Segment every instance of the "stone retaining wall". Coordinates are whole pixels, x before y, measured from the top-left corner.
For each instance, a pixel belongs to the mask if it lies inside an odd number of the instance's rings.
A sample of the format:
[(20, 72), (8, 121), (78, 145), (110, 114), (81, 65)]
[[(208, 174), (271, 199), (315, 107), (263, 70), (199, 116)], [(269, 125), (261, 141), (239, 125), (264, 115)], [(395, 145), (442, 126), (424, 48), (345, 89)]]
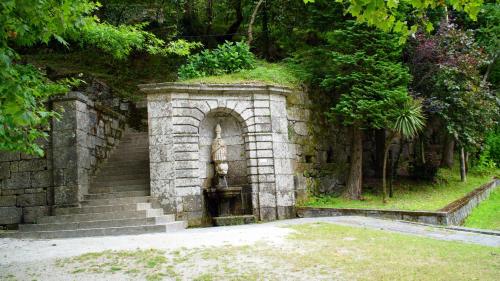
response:
[(32, 156), (21, 153), (14, 153), (0, 152), (0, 225), (9, 225), (21, 223), (33, 223), (37, 217), (50, 214), (52, 206), (77, 205), (88, 188), (90, 176), (94, 173), (99, 163), (108, 156), (109, 152), (121, 136), (125, 124), (122, 116), (89, 100), (84, 94), (77, 92), (71, 92), (66, 95), (52, 101), (52, 106), (58, 110), (62, 110), (62, 119), (53, 122), (50, 138), (42, 143), (45, 153), (43, 157)]
[(389, 210), (371, 209), (337, 208), (323, 208), (303, 207), (297, 208), (297, 213), (298, 217), (317, 217), (340, 216), (363, 216), (383, 218), (398, 220), (403, 220), (422, 223), (441, 225), (461, 225), (465, 219), (480, 202), (488, 198), (489, 194), (500, 184), (500, 179), (496, 179), (476, 189), (465, 196), (453, 202), (441, 210), (436, 212), (418, 211)]
[(464, 197), (457, 200), (440, 210), (447, 213), (447, 225), (461, 225), (470, 214), (475, 207), (481, 202), (488, 198), (491, 192), (500, 185), (500, 179), (496, 179), (491, 182), (484, 185), (471, 192)]
[(329, 109), (327, 99), (332, 97), (325, 94), (316, 93), (312, 94), (305, 91), (295, 90), (286, 95), (289, 146), (292, 159), (292, 169), (294, 173), (294, 184), (296, 192), (296, 198), (300, 202), (306, 199), (308, 192), (315, 194), (338, 194), (342, 192), (345, 186), (349, 154), (349, 137), (345, 129), (333, 125), (327, 119), (325, 114)]

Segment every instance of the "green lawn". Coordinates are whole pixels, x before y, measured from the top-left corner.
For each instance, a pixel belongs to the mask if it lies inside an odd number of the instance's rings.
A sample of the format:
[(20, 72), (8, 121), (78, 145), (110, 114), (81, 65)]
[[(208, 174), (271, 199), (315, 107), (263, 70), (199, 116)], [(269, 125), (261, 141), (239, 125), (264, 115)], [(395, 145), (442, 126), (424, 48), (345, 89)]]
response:
[(452, 170), (446, 169), (441, 169), (439, 173), (441, 178), (446, 179), (446, 182), (433, 184), (424, 182), (406, 181), (396, 182), (394, 190), (394, 198), (389, 198), (387, 203), (383, 204), (380, 192), (367, 192), (363, 193), (364, 201), (350, 200), (340, 197), (329, 196), (317, 197), (312, 196), (301, 206), (318, 207), (341, 208), (362, 208), (385, 209), (414, 210), (436, 211), (444, 207), (455, 200), (461, 198), (474, 189), (492, 180), (492, 176), (500, 174), (498, 169), (490, 174), (484, 175), (477, 175), (470, 172), (466, 183), (460, 182), (460, 177), (457, 167)]
[(300, 88), (300, 81), (291, 69), (283, 64), (269, 63), (262, 61), (258, 61), (256, 68), (249, 70), (245, 70), (235, 73), (217, 76), (213, 76), (190, 79), (182, 82), (193, 83), (213, 83), (218, 84), (241, 83), (245, 83), (268, 84), (278, 86), (284, 86), (292, 88)]
[(377, 230), (344, 226), (326, 223), (316, 223), (292, 226), (294, 232), (284, 241), (276, 244), (263, 242), (241, 246), (226, 245), (166, 251), (159, 250), (113, 251), (86, 254), (78, 257), (62, 259), (57, 262), (56, 272), (65, 276), (71, 276), (78, 280), (85, 280), (93, 276), (116, 280), (145, 278), (147, 280), (254, 280), (497, 280), (500, 269), (500, 248), (483, 246), (458, 242), (444, 241)]
[(474, 228), (500, 230), (500, 187), (497, 188), (491, 193), (489, 198), (481, 203), (478, 207), (475, 208), (469, 217), (465, 220), (464, 226)]

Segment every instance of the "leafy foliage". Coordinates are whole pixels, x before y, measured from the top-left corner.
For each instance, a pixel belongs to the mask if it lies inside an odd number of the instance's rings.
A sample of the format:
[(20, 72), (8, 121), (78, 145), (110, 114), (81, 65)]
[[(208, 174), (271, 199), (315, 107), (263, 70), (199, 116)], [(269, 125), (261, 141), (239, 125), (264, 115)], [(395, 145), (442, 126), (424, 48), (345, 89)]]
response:
[(332, 120), (339, 118), (342, 125), (347, 126), (353, 126), (364, 129), (372, 128), (374, 129), (387, 128), (390, 121), (398, 115), (398, 110), (404, 106), (409, 98), (407, 87), (410, 80), (408, 69), (399, 62), (401, 54), (401, 48), (393, 36), (356, 24), (349, 20), (343, 28), (327, 33), (328, 49), (318, 47), (299, 53), (295, 60), (299, 62), (304, 70), (303, 74), (306, 81), (338, 95), (338, 102), (332, 106), (329, 115)]
[(219, 75), (233, 73), (247, 69), (253, 69), (255, 66), (255, 57), (250, 51), (248, 45), (243, 42), (231, 42), (227, 41), (223, 44), (219, 45), (216, 49), (210, 50), (205, 50), (198, 54), (190, 56), (187, 63), (179, 68), (178, 74), (180, 79), (183, 80), (200, 77), (204, 77), (214, 75)]
[[(345, 13), (349, 13), (360, 23), (364, 23), (378, 28), (386, 32), (393, 32), (400, 35), (399, 42), (403, 43), (409, 35), (417, 32), (418, 28), (418, 24), (425, 27), (427, 31), (433, 31), (433, 24), (428, 20), (426, 13), (427, 11), (449, 6), (458, 11), (463, 11), (469, 15), (471, 19), (476, 20), (482, 4), (484, 0), (450, 0), (445, 2), (437, 0), (410, 0), (366, 1), (344, 0), (334, 0), (343, 4)], [(407, 7), (411, 8), (411, 12), (401, 12)], [(305, 3), (315, 2), (315, 0), (304, 0)]]
[(20, 57), (15, 53), (14, 48), (29, 46), (54, 41), (69, 47), (69, 41), (76, 41), (83, 45), (94, 45), (120, 59), (125, 57), (135, 50), (143, 50), (153, 54), (161, 54), (165, 55), (174, 53), (184, 55), (196, 45), (182, 41), (173, 44), (169, 44), (150, 33), (142, 30), (143, 25), (117, 27), (104, 23), (100, 23), (97, 17), (92, 15), (101, 4), (86, 0), (51, 0), (39, 1), (17, 0), (4, 0), (0, 4), (0, 150), (15, 150), (30, 153), (42, 154), (43, 152), (36, 142), (38, 138), (46, 136), (50, 118), (58, 115), (46, 108), (46, 102), (50, 97), (67, 91), (69, 87), (68, 81), (50, 82), (34, 67), (20, 63)]
[(403, 105), (403, 107), (399, 110), (399, 114), (395, 116), (394, 122), (390, 125), (390, 129), (400, 135), (406, 138), (413, 138), (422, 130), (425, 125), (425, 118), (422, 111), (422, 105), (420, 100), (415, 100), (411, 99)]
[(471, 148), (480, 144), (483, 140), (486, 132), (494, 126), (498, 120), (500, 105), (498, 98), (489, 90), (489, 85), (483, 81), (479, 68), (487, 62), (486, 57), (482, 49), (478, 46), (470, 32), (464, 32), (452, 24), (442, 23), (438, 32), (431, 36), (422, 34), (416, 35), (416, 44), (412, 50), (410, 65), (414, 78), (412, 87), (415, 92), (424, 98), (425, 109), (429, 114), (439, 117), (445, 125), (446, 132), (455, 137), (461, 146)]
[(497, 165), (495, 166), (500, 167), (500, 130), (498, 129), (495, 131), (493, 131), (487, 136), (485, 144), (488, 158), (492, 160)]

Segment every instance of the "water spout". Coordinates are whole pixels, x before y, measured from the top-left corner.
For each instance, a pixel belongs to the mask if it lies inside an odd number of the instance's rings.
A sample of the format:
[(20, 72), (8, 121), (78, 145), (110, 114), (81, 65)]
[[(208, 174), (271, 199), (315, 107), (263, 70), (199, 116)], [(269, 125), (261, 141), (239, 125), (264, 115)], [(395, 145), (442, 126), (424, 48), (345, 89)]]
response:
[(220, 184), (219, 185), (223, 187), (225, 187), (225, 189), (229, 189), (228, 188), (227, 180), (225, 175), (221, 175), (223, 176), (220, 176), (219, 181), (221, 184), (221, 178), (222, 180), (224, 185)]

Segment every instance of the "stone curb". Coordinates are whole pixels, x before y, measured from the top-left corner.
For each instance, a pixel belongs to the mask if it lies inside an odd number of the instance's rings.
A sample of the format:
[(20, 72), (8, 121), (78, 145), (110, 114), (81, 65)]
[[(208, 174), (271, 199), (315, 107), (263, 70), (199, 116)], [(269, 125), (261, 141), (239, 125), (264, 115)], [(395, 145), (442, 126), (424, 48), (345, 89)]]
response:
[[(415, 223), (420, 223), (434, 225), (460, 225), (471, 212), (473, 208), (488, 197), (491, 191), (500, 185), (500, 179), (494, 178), (493, 180), (473, 190), (463, 197), (454, 201), (438, 211), (434, 212), (430, 211), (415, 211), (397, 210), (375, 209), (341, 208), (327, 208), (301, 207), (297, 208), (297, 217), (316, 217), (339, 216), (345, 216), (352, 215), (391, 219)], [(466, 228), (462, 228), (462, 231), (477, 232), (481, 231), (490, 233), (492, 231), (476, 230)]]

